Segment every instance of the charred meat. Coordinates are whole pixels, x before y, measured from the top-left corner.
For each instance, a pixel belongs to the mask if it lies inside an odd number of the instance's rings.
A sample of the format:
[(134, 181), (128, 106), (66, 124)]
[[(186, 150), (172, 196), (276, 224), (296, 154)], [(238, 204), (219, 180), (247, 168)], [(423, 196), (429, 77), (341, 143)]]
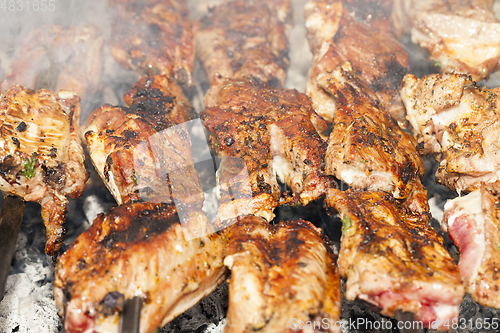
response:
[(21, 197), (25, 200), (39, 202), (42, 207), (42, 217), (47, 231), (46, 254), (56, 255), (65, 235), (64, 223), (66, 214), (67, 196), (75, 198), (81, 195), (85, 188), (85, 183), (88, 177), (84, 164), (84, 154), (79, 135), (80, 99), (74, 92), (61, 91), (57, 94), (47, 90), (40, 90), (36, 93), (19, 85), (13, 85), (10, 89), (0, 94), (0, 130), (2, 134), (0, 138), (0, 189)]
[[(315, 227), (309, 222), (302, 220), (284, 223), (275, 226), (269, 225), (265, 219), (254, 216), (244, 216), (235, 221), (227, 221), (231, 226), (224, 230), (224, 235), (227, 239), (228, 244), (224, 249), (224, 264), (231, 269), (231, 278), (229, 284), (229, 305), (226, 333), (256, 332), (292, 332), (290, 321), (292, 317), (298, 321), (321, 320), (325, 318), (335, 323), (340, 317), (340, 282), (336, 260), (330, 241)], [(332, 324), (331, 332), (335, 331)]]
[(336, 96), (325, 90), (324, 83), (329, 80), (338, 80), (335, 75), (345, 62), (349, 61), (352, 71), (352, 75), (365, 86), (365, 91), (396, 119), (401, 125), (405, 127), (404, 108), (398, 94), (398, 90), (401, 79), (409, 72), (409, 56), (396, 38), (390, 15), (390, 5), (385, 1), (334, 1), (314, 0), (307, 3), (304, 14), (306, 18), (307, 35), (313, 54), (313, 64), (310, 70), (306, 88), (306, 92), (311, 98), (316, 111), (326, 120), (331, 121), (335, 115), (337, 101)]
[(168, 77), (159, 75), (140, 79), (124, 97), (130, 107), (117, 107), (105, 105), (97, 109), (89, 118), (85, 133), (91, 159), (96, 169), (119, 204), (137, 200), (161, 202), (171, 202), (175, 199), (187, 205), (201, 208), (204, 196), (193, 161), (190, 136), (184, 123), (194, 117), (194, 110), (178, 85)]
[(170, 0), (166, 1), (154, 0), (143, 1), (139, 0), (128, 1), (124, 0), (109, 0), (113, 18), (112, 23), (112, 33), (109, 43), (113, 57), (125, 68), (135, 70), (140, 76), (161, 74), (173, 79), (185, 89), (193, 86), (192, 75), (194, 67), (194, 55), (193, 36), (187, 6), (185, 0)]
[(428, 216), (423, 215), (420, 221), (416, 221), (402, 205), (407, 204), (396, 201), (390, 194), (380, 191), (361, 191), (351, 189), (344, 192), (332, 188), (327, 197), (327, 205), (338, 211), (343, 223), (341, 246), (339, 254), (340, 274), (347, 279), (345, 297), (349, 300), (359, 299), (379, 308), (381, 313), (388, 316), (393, 316), (399, 311), (412, 313), (424, 326), (446, 330), (444, 324), (458, 319), (459, 307), (464, 295), (464, 291), (457, 265), (446, 249), (442, 237), (437, 234), (436, 230), (426, 223)]
[(251, 1), (239, 0), (234, 0), (215, 8), (205, 17), (195, 24), (196, 53), (202, 62), (211, 83), (219, 75), (226, 78), (245, 79), (253, 79), (283, 86), (286, 76), (286, 71), (289, 66), (287, 29), (291, 23), (291, 4), (289, 0), (272, 0), (268, 1), (260, 0)]
[(316, 132), (313, 122), (321, 121), (312, 108), (308, 97), (294, 90), (273, 87), (256, 81), (243, 81), (218, 78), (214, 87), (206, 95), (206, 104), (213, 106), (206, 109), (201, 116), (204, 124), (211, 133), (212, 144), (221, 159), (221, 165), (218, 171), (218, 184), (221, 201), (218, 216), (220, 221), (229, 218), (247, 214), (256, 214), (270, 220), (274, 217), (273, 210), (280, 202), (280, 191), (276, 177), (290, 189), (297, 200), (305, 204), (318, 198), (326, 192), (332, 181), (324, 175), (324, 165), (323, 160), (327, 145)]
[(194, 305), (202, 298), (214, 290), (225, 278), (226, 272), (222, 257), (222, 238), (215, 233), (206, 234), (211, 231), (202, 211), (191, 210), (186, 224), (182, 227), (175, 205), (149, 202), (147, 203), (129, 203), (113, 209), (108, 213), (99, 215), (90, 228), (78, 237), (68, 250), (61, 256), (56, 267), (55, 280), (55, 297), (60, 313), (65, 319), (64, 325), (66, 332), (103, 332), (118, 331), (118, 317), (123, 308), (124, 300), (137, 296), (143, 299), (140, 322), (140, 332), (151, 333)]

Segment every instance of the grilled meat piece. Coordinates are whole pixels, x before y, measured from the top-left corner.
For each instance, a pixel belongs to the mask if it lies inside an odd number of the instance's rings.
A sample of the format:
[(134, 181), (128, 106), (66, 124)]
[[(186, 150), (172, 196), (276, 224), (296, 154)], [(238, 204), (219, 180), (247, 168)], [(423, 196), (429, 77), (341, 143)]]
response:
[(471, 294), (474, 300), (484, 306), (500, 308), (500, 273), (498, 269), (500, 265), (500, 225), (499, 214), (500, 210), (498, 196), (498, 192), (485, 186), (481, 186), (481, 188), (465, 196), (456, 198), (447, 202), (445, 206), (444, 218), (441, 225), (443, 230), (449, 232), (450, 236), (460, 250), (459, 270), (467, 292)]
[[(229, 304), (226, 333), (255, 332), (297, 332), (292, 327), (311, 320), (320, 320), (323, 325), (325, 319), (329, 321), (331, 328), (328, 332), (335, 332), (334, 325), (340, 319), (340, 280), (331, 242), (322, 234), (320, 229), (315, 227), (309, 222), (302, 220), (284, 223), (277, 226), (269, 225), (265, 219), (251, 215), (227, 221), (230, 226), (224, 230), (224, 235), (227, 239), (227, 244), (224, 248), (224, 262), (231, 270), (231, 279), (229, 283)], [(292, 318), (297, 322), (291, 322)]]
[(221, 202), (218, 214), (219, 221), (245, 214), (256, 214), (270, 220), (274, 217), (273, 210), (279, 203), (280, 191), (276, 178), (287, 185), (293, 193), (304, 205), (324, 194), (332, 181), (324, 175), (324, 165), (323, 160), (326, 149), (326, 144), (317, 133), (312, 122), (321, 121), (312, 108), (308, 97), (296, 91), (282, 88), (274, 88), (266, 84), (254, 81), (245, 81), (217, 78), (213, 88), (205, 96), (206, 104), (211, 106), (202, 113), (201, 118), (205, 126), (211, 133), (212, 144), (222, 161), (218, 172), (218, 185)]
[(381, 190), (392, 193), (393, 197), (397, 199), (403, 199), (418, 195), (423, 198), (413, 203), (411, 207), (419, 214), (429, 211), (427, 200), (426, 190), (422, 185), (420, 179), (424, 172), (423, 162), (415, 147), (415, 142), (409, 134), (402, 131), (394, 120), (379, 104), (366, 94), (362, 83), (352, 78), (352, 69), (347, 61), (340, 69), (332, 73), (337, 79), (321, 82), (325, 92), (336, 97), (336, 111), (325, 159), (327, 174), (333, 175), (350, 186), (358, 189)]
[(401, 91), (401, 95), (406, 107), (409, 120), (413, 128), (421, 153), (434, 155), (440, 164), (436, 174), (437, 181), (456, 191), (472, 191), (480, 187), (482, 182), (489, 184), (497, 184), (499, 180), (500, 161), (498, 157), (500, 125), (498, 89), (485, 89), (477, 87), (469, 76), (460, 74), (435, 74), (419, 79), (412, 75), (406, 75)]
[(25, 201), (38, 201), (42, 207), (42, 216), (47, 232), (46, 254), (56, 255), (66, 233), (63, 225), (66, 213), (67, 196), (75, 198), (83, 193), (88, 176), (84, 166), (84, 154), (79, 135), (80, 106), (78, 95), (69, 91), (60, 91), (57, 95), (47, 90), (40, 90), (36, 93), (19, 85), (14, 85), (0, 96), (0, 133), (0, 190), (22, 197)]
[(324, 82), (331, 80), (340, 80), (334, 76), (336, 71), (348, 60), (353, 69), (352, 74), (356, 79), (362, 82), (367, 93), (395, 118), (401, 126), (406, 126), (404, 108), (399, 95), (398, 90), (401, 80), (409, 71), (409, 58), (408, 54), (396, 38), (390, 17), (390, 6), (380, 6), (377, 0), (361, 4), (356, 1), (335, 1), (317, 0), (306, 3), (304, 14), (306, 18), (307, 35), (313, 54), (313, 61), (306, 87), (306, 92), (311, 98), (316, 111), (325, 119), (331, 121), (335, 115), (337, 107), (337, 96), (333, 96), (325, 90)]
[[(19, 46), (5, 78), (0, 84), (0, 91), (6, 90), (13, 84), (19, 84), (33, 89), (37, 86), (47, 88), (54, 88), (54, 91), (65, 90), (73, 91), (83, 98), (91, 96), (100, 90), (102, 68), (103, 62), (103, 38), (99, 29), (93, 26), (83, 27), (72, 27), (68, 28), (58, 25), (43, 25), (32, 30)], [(56, 75), (49, 80), (56, 82), (54, 87), (48, 87), (45, 83), (38, 80), (41, 73), (50, 71), (47, 76)]]
[(338, 260), (341, 275), (347, 278), (345, 297), (349, 300), (360, 299), (377, 307), (383, 315), (394, 316), (399, 311), (415, 313), (416, 320), (423, 322), (424, 326), (442, 329), (447, 329), (444, 324), (458, 319), (459, 309), (464, 293), (458, 268), (450, 254), (446, 250), (443, 240), (432, 227), (424, 222), (427, 218), (423, 216), (424, 221), (416, 221), (406, 213), (406, 209), (389, 194), (381, 191), (361, 191), (351, 189), (345, 192), (331, 188), (327, 196), (326, 205), (338, 211), (343, 222), (343, 232)]
[(155, 0), (144, 1), (140, 0), (109, 0), (112, 11), (112, 31), (109, 43), (113, 57), (126, 69), (131, 69), (142, 75), (154, 75), (161, 74), (176, 80), (179, 85), (186, 89), (193, 85), (192, 74), (194, 67), (194, 55), (193, 36), (187, 6), (185, 0), (169, 0), (165, 1)]
[(106, 215), (100, 214), (89, 229), (79, 236), (66, 252), (60, 258), (56, 267), (54, 287), (56, 302), (62, 316), (64, 315), (66, 332), (118, 332), (118, 315), (123, 308), (124, 300), (137, 296), (142, 297), (144, 301), (141, 312), (140, 332), (153, 332), (192, 306), (215, 289), (226, 278), (226, 270), (223, 264), (222, 253), (223, 249), (221, 237), (215, 233), (206, 234), (211, 231), (203, 211), (191, 210), (186, 228), (181, 226), (175, 205), (149, 202), (147, 203), (130, 203), (114, 208)]
[(137, 200), (161, 202), (170, 202), (174, 200), (201, 208), (203, 204), (204, 196), (193, 161), (190, 136), (184, 123), (194, 117), (194, 110), (178, 85), (172, 80), (164, 76), (154, 76), (139, 80), (124, 98), (130, 107), (116, 107), (105, 105), (97, 109), (89, 118), (85, 133), (91, 159), (101, 177), (119, 204)]
[(196, 51), (198, 58), (202, 61), (211, 84), (217, 75), (227, 78), (246, 79), (254, 79), (275, 84), (284, 85), (287, 70), (289, 63), (287, 29), (291, 23), (291, 4), (289, 0), (256, 0), (252, 1), (234, 0), (216, 7), (212, 10), (194, 26)]
[(412, 41), (424, 48), (430, 53), (430, 58), (441, 72), (470, 74), (474, 80), (478, 81), (488, 76), (492, 72), (499, 68), (500, 56), (500, 22), (495, 16), (493, 9), (494, 0), (396, 0), (394, 8), (394, 18), (400, 34), (404, 32), (411, 33)]

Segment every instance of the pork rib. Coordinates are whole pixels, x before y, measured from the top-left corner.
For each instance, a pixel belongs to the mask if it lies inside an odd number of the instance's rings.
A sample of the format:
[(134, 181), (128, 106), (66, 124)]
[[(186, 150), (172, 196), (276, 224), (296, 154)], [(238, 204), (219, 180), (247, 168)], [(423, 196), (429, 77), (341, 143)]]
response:
[(190, 136), (184, 123), (194, 117), (194, 110), (178, 85), (172, 80), (162, 75), (140, 79), (124, 97), (130, 107), (116, 107), (105, 105), (97, 109), (89, 118), (85, 133), (91, 159), (101, 177), (119, 204), (137, 200), (161, 202), (171, 202), (176, 199), (186, 204), (202, 208), (204, 196), (193, 161)]
[(477, 190), (465, 196), (448, 201), (445, 206), (444, 218), (441, 225), (443, 230), (448, 232), (460, 251), (459, 269), (467, 291), (475, 301), (484, 306), (500, 308), (500, 288), (498, 268), (500, 264), (500, 228), (498, 198), (498, 192), (483, 185)]
[(194, 305), (203, 297), (209, 294), (225, 279), (226, 273), (222, 258), (223, 244), (220, 236), (212, 231), (203, 212), (193, 209), (189, 211), (189, 222), (186, 227), (181, 226), (176, 206), (170, 204), (146, 202), (148, 203), (128, 203), (113, 209), (105, 215), (101, 213), (89, 229), (79, 236), (66, 252), (61, 256), (56, 267), (54, 286), (55, 298), (67, 332), (118, 332), (118, 317), (123, 308), (124, 300), (137, 296), (143, 299), (140, 321), (140, 332), (151, 333)]
[(196, 46), (196, 53), (202, 62), (211, 83), (219, 75), (226, 78), (245, 79), (254, 79), (284, 86), (286, 71), (289, 66), (287, 29), (291, 23), (291, 4), (289, 0), (252, 1), (234, 0), (222, 5), (218, 6), (194, 25)]
[(140, 76), (161, 74), (173, 79), (186, 90), (193, 85), (192, 74), (194, 67), (194, 55), (193, 36), (187, 6), (185, 0), (170, 0), (166, 1), (154, 0), (143, 1), (139, 0), (128, 1), (122, 0), (109, 0), (113, 18), (111, 37), (109, 43), (113, 57), (126, 69), (134, 69)]
[(489, 184), (498, 188), (500, 164), (498, 156), (500, 121), (498, 114), (499, 104), (499, 89), (486, 89), (477, 87), (469, 76), (462, 74), (434, 74), (418, 79), (412, 75), (405, 76), (401, 91), (401, 95), (406, 107), (410, 122), (421, 153), (434, 155), (439, 163), (439, 167), (436, 174), (437, 181), (458, 192), (465, 191), (472, 191), (480, 187), (482, 182)]
[(19, 85), (13, 85), (10, 89), (0, 94), (0, 160), (0, 190), (22, 197), (25, 201), (38, 201), (42, 207), (42, 217), (47, 230), (46, 254), (56, 255), (62, 243), (65, 233), (64, 225), (66, 212), (67, 197), (76, 198), (83, 193), (88, 176), (84, 164), (84, 154), (79, 135), (80, 99), (74, 92), (62, 91), (56, 94), (48, 90), (40, 90), (36, 93)]
[(351, 189), (345, 192), (331, 188), (327, 196), (326, 204), (338, 211), (343, 222), (343, 231), (339, 256), (339, 266), (341, 275), (347, 278), (345, 297), (349, 300), (360, 299), (377, 307), (383, 315), (394, 316), (397, 311), (410, 312), (427, 327), (446, 329), (445, 325), (458, 317), (460, 304), (464, 295), (464, 290), (458, 268), (453, 259), (446, 249), (443, 240), (431, 226), (425, 223), (426, 217), (422, 216), (423, 221), (415, 221), (413, 216), (407, 214), (404, 207), (389, 194), (381, 191), (361, 191)]
[(313, 122), (321, 120), (312, 109), (309, 99), (304, 95), (294, 90), (273, 87), (259, 82), (217, 78), (216, 86), (206, 94), (206, 104), (215, 106), (207, 108), (201, 115), (203, 123), (211, 133), (212, 144), (221, 159), (221, 165), (218, 171), (218, 185), (220, 192), (221, 203), (219, 207), (218, 217), (219, 221), (240, 215), (255, 214), (270, 220), (274, 217), (273, 210), (280, 202), (280, 191), (276, 177), (288, 186), (297, 200), (305, 204), (322, 196), (331, 184), (331, 180), (324, 175), (323, 158), (327, 147), (314, 128)]
[(471, 75), (474, 80), (478, 81), (486, 77), (499, 67), (500, 57), (500, 22), (495, 16), (493, 9), (493, 0), (396, 0), (394, 7), (394, 18), (400, 34), (404, 32), (410, 33), (413, 42), (426, 49), (430, 54), (430, 58), (442, 73), (462, 73)]
[(340, 318), (340, 281), (336, 264), (336, 259), (330, 241), (315, 227), (309, 222), (303, 220), (281, 223), (277, 226), (269, 225), (265, 219), (254, 216), (239, 217), (237, 221), (227, 221), (229, 226), (224, 232), (228, 244), (224, 249), (224, 262), (231, 270), (231, 279), (229, 283), (229, 304), (226, 333), (245, 332), (291, 332), (294, 325), (299, 326), (300, 321), (304, 327), (306, 322), (315, 320), (325, 327), (325, 320), (328, 320), (329, 332), (337, 332), (334, 325)]

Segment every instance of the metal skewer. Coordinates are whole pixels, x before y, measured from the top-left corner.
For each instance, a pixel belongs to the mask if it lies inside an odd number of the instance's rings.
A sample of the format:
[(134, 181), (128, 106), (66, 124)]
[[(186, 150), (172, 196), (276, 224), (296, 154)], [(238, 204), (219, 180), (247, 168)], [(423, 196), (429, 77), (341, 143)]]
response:
[(142, 298), (138, 296), (133, 297), (133, 298), (126, 300), (123, 311), (120, 317), (120, 328), (119, 333), (138, 333), (140, 324), (140, 316), (142, 305)]
[(24, 214), (25, 202), (22, 198), (11, 195), (5, 195), (2, 210), (0, 216), (0, 251), (1, 255), (0, 266), (0, 300), (3, 298), (7, 276), (8, 276), (11, 269), (11, 265), (15, 250), (18, 236), (20, 231), (22, 220)]

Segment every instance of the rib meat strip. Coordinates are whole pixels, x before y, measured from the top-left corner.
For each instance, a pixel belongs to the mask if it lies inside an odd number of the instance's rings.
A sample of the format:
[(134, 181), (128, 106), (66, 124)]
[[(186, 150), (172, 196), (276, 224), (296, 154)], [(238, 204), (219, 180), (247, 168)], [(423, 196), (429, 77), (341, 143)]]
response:
[(479, 188), (482, 182), (498, 188), (499, 179), (500, 161), (498, 155), (500, 135), (500, 126), (498, 89), (486, 89), (476, 86), (469, 76), (462, 74), (434, 74), (418, 79), (412, 75), (405, 76), (401, 91), (401, 95), (406, 107), (410, 122), (421, 153), (434, 155), (439, 163), (436, 178), (438, 182), (457, 192), (465, 191), (469, 192)]
[(337, 70), (349, 61), (352, 68), (352, 75), (365, 86), (365, 92), (375, 100), (397, 120), (401, 126), (406, 126), (404, 108), (398, 93), (398, 89), (402, 78), (409, 72), (409, 56), (395, 36), (394, 29), (390, 16), (391, 10), (391, 4), (387, 1), (340, 1), (312, 0), (307, 3), (304, 10), (304, 15), (306, 20), (307, 36), (313, 55), (313, 63), (310, 70), (306, 88), (307, 95), (311, 97), (315, 111), (329, 122), (334, 118), (337, 107), (336, 96), (325, 90), (323, 83), (327, 80), (338, 80), (335, 76)]
[(380, 191), (362, 191), (351, 189), (344, 192), (332, 188), (327, 196), (326, 204), (339, 212), (343, 225), (339, 262), (340, 274), (347, 279), (345, 297), (349, 300), (360, 299), (378, 308), (382, 314), (393, 317), (398, 311), (413, 313), (418, 321), (422, 322), (424, 326), (446, 330), (445, 324), (458, 319), (459, 309), (464, 293), (458, 268), (453, 259), (446, 249), (442, 237), (425, 221), (429, 219), (424, 214), (419, 221), (415, 221), (413, 216), (407, 214), (403, 203), (396, 201), (390, 194)]
[(458, 197), (447, 202), (445, 206), (444, 217), (441, 225), (443, 230), (449, 232), (450, 236), (460, 251), (459, 269), (467, 291), (475, 301), (484, 306), (500, 308), (500, 274), (499, 270), (500, 264), (500, 224), (499, 215), (500, 211), (499, 200), (499, 195), (497, 191), (486, 186), (482, 186), (464, 197)]
[(407, 133), (402, 131), (394, 119), (374, 100), (366, 93), (363, 84), (352, 76), (353, 69), (348, 62), (331, 74), (336, 78), (330, 80), (323, 76), (321, 83), (325, 91), (332, 96), (336, 96), (336, 110), (325, 159), (327, 174), (333, 175), (350, 186), (358, 189), (381, 190), (391, 193), (395, 199), (407, 199), (411, 202), (408, 207), (417, 214), (428, 213), (427, 192), (421, 183), (420, 178), (424, 172), (423, 161), (417, 152), (413, 138)]
[(266, 84), (254, 81), (241, 81), (234, 79), (217, 78), (216, 87), (208, 92), (205, 98), (207, 105), (215, 105), (206, 109), (201, 115), (203, 123), (211, 133), (211, 140), (217, 154), (222, 159), (218, 172), (218, 188), (221, 202), (219, 207), (218, 216), (219, 221), (245, 214), (255, 214), (270, 220), (274, 217), (273, 210), (280, 202), (280, 191), (276, 177), (290, 189), (294, 197), (304, 205), (322, 196), (331, 185), (331, 179), (325, 176), (323, 160), (327, 145), (316, 132), (312, 122), (321, 121), (312, 108), (309, 99), (305, 95), (293, 90), (272, 87)]
[(184, 123), (194, 117), (194, 110), (178, 85), (172, 79), (159, 75), (140, 79), (124, 97), (129, 107), (105, 105), (97, 109), (89, 118), (85, 133), (91, 159), (102, 179), (119, 204), (137, 200), (161, 202), (171, 202), (176, 199), (185, 204), (202, 208), (204, 196), (193, 161), (191, 140)]
[(56, 255), (65, 235), (64, 221), (66, 213), (67, 197), (76, 198), (83, 193), (88, 176), (84, 164), (84, 154), (79, 135), (80, 107), (79, 98), (74, 92), (62, 91), (56, 94), (48, 90), (40, 90), (36, 93), (19, 85), (13, 85), (10, 89), (0, 94), (0, 173), (0, 190), (21, 196), (24, 200), (39, 202), (42, 207), (41, 211), (47, 234), (46, 254)]
[(203, 212), (192, 208), (189, 213), (189, 223), (183, 227), (179, 222), (178, 211), (173, 204), (143, 202), (125, 204), (113, 209), (105, 215), (100, 214), (89, 229), (79, 236), (66, 252), (61, 256), (56, 267), (54, 286), (56, 302), (64, 321), (65, 332), (107, 333), (118, 332), (119, 315), (123, 308), (125, 300), (137, 296), (143, 299), (140, 320), (140, 333), (152, 333), (192, 306), (215, 289), (226, 278), (226, 271), (222, 260), (223, 245), (221, 237), (211, 229)]
[(495, 16), (493, 9), (494, 0), (396, 0), (394, 6), (394, 18), (400, 34), (404, 32), (411, 34), (412, 41), (424, 48), (430, 53), (430, 58), (441, 72), (470, 74), (475, 81), (485, 78), (499, 67), (500, 57), (500, 22)]
[(109, 43), (113, 57), (125, 68), (138, 72), (140, 76), (161, 74), (173, 79), (185, 89), (193, 86), (192, 75), (194, 67), (194, 56), (193, 35), (186, 2), (182, 0), (131, 0), (109, 0), (112, 14), (112, 31)]
[[(304, 327), (306, 322), (315, 320), (324, 326), (327, 319), (330, 328), (329, 332), (337, 332), (334, 327), (340, 318), (340, 282), (336, 260), (331, 242), (322, 234), (320, 229), (315, 227), (309, 222), (301, 220), (271, 225), (263, 218), (249, 215), (244, 217), (239, 217), (237, 221), (227, 221), (229, 226), (223, 234), (227, 239), (227, 244), (224, 248), (224, 264), (231, 269), (231, 278), (229, 284), (229, 305), (225, 333), (256, 332), (270, 332), (274, 333), (298, 331), (299, 321)], [(292, 330), (295, 324), (297, 330)]]
[(291, 23), (291, 4), (289, 0), (256, 0), (252, 1), (238, 0), (233, 0), (218, 6), (211, 10), (208, 15), (194, 24), (196, 52), (207, 73), (210, 84), (219, 75), (226, 78), (245, 79), (254, 79), (278, 85), (284, 85), (287, 70), (289, 63), (287, 30)]
[[(97, 93), (101, 86), (101, 79), (103, 60), (103, 40), (100, 30), (95, 26), (79, 27), (65, 27), (58, 25), (43, 25), (32, 30), (19, 46), (6, 76), (0, 84), (0, 91), (7, 90), (12, 84), (18, 84), (33, 89), (37, 86), (47, 88), (52, 88), (56, 91), (63, 90), (73, 91), (84, 99)], [(52, 87), (45, 86), (45, 82), (39, 82), (39, 76), (44, 73), (54, 77), (49, 80), (57, 83)]]

